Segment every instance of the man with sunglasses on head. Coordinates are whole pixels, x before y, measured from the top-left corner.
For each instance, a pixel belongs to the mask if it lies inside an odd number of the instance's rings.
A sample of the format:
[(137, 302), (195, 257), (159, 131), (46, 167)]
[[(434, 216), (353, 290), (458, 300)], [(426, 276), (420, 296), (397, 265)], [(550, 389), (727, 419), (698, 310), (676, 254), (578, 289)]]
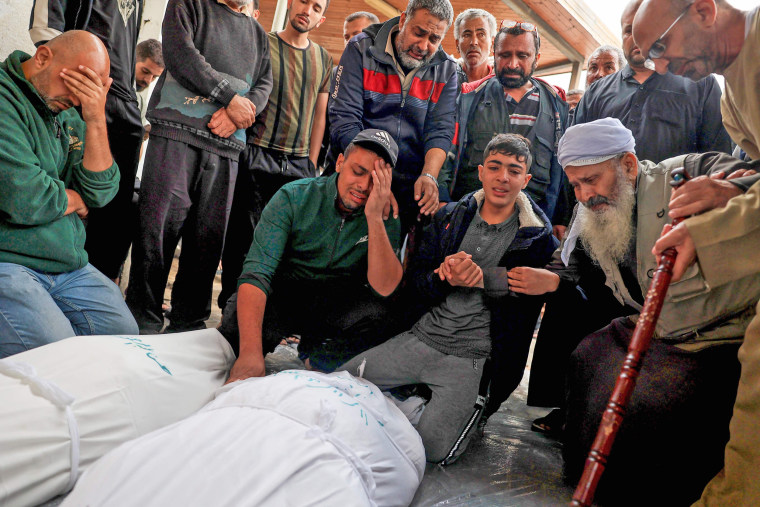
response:
[(446, 163), (439, 179), (441, 202), (457, 201), (465, 195), (480, 188), (477, 167), (483, 163), (483, 150), (495, 133), (513, 133), (522, 135), (531, 141), (533, 160), (530, 169), (532, 177), (525, 190), (550, 219), (554, 213), (563, 178), (562, 169), (556, 158), (556, 146), (565, 128), (568, 114), (568, 106), (553, 87), (542, 81), (532, 77), (540, 57), (540, 38), (534, 23), (504, 20), (494, 42), (494, 65), (495, 75), (464, 91), (460, 98), (458, 109), (459, 132), (453, 156)]
[[(760, 92), (757, 85), (760, 72), (760, 7), (749, 11), (738, 10), (723, 0), (669, 1), (649, 0), (642, 4), (633, 23), (634, 38), (647, 58), (647, 66), (661, 74), (668, 71), (696, 80), (717, 72), (725, 77), (725, 89), (721, 104), (724, 125), (732, 139), (754, 160), (760, 159)], [(653, 250), (659, 255), (668, 247), (675, 247), (678, 252), (673, 279), (677, 279), (694, 260), (710, 286), (721, 286), (741, 276), (760, 271), (757, 251), (760, 241), (760, 183), (755, 183), (747, 193), (698, 216), (690, 217), (673, 229), (666, 228), (665, 233)], [(760, 434), (757, 430), (760, 419), (760, 320), (756, 314), (748, 328), (738, 355), (742, 369), (730, 429), (730, 438), (725, 451), (725, 467), (706, 487), (697, 505), (760, 505)], [(701, 200), (710, 193), (685, 192), (685, 187), (674, 193), (670, 204), (671, 216), (688, 216), (693, 213), (681, 204)]]

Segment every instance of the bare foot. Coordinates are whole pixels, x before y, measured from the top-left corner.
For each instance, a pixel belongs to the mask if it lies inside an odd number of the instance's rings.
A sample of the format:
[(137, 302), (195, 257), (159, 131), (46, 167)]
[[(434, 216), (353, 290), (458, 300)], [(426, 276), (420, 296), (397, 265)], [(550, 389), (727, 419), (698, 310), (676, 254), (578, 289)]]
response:
[(285, 346), (287, 346), (300, 343), (300, 338), (296, 336), (288, 336), (290, 337), (283, 338), (280, 343), (280, 345)]

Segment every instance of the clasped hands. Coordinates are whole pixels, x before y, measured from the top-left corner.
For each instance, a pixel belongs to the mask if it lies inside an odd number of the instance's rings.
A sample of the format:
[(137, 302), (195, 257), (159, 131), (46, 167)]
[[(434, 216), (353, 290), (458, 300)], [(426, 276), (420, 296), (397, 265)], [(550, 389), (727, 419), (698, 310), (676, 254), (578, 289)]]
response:
[(447, 281), (451, 286), (468, 287), (483, 287), (483, 271), (472, 259), (472, 255), (468, 254), (464, 251), (460, 251), (455, 254), (447, 256), (437, 269), (433, 272), (438, 275), (441, 281)]
[(208, 126), (212, 133), (220, 137), (227, 138), (239, 129), (245, 129), (251, 126), (255, 122), (256, 112), (256, 106), (248, 99), (239, 95), (235, 95), (228, 105), (216, 111), (212, 116)]

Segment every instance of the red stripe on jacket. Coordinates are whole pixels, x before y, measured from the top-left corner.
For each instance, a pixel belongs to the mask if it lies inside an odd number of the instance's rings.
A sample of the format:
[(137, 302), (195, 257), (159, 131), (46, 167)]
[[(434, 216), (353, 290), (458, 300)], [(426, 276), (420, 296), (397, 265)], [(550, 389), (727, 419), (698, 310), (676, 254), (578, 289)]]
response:
[(440, 83), (430, 80), (423, 81), (416, 77), (414, 77), (408, 95), (415, 98), (425, 101), (429, 100), (434, 103), (437, 103), (444, 87), (446, 83)]
[(365, 90), (385, 94), (401, 94), (401, 83), (398, 75), (389, 75), (379, 72), (369, 70), (365, 68), (363, 71), (363, 82)]

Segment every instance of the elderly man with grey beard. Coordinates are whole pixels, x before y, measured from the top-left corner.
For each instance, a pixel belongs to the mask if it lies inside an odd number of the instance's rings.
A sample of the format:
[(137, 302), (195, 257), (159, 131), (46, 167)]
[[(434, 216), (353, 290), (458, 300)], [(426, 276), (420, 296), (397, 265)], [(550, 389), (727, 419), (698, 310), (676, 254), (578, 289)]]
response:
[[(610, 294), (618, 301), (620, 311), (627, 309), (635, 315), (615, 318), (606, 326), (586, 336), (574, 350), (567, 365), (566, 416), (562, 439), (566, 478), (576, 482), (623, 361), (650, 282), (657, 266), (651, 250), (668, 218), (670, 171), (682, 167), (696, 179), (688, 184), (699, 185), (719, 180), (724, 193), (713, 193), (714, 198), (724, 203), (748, 189), (747, 172), (752, 165), (717, 152), (679, 156), (657, 164), (636, 159), (633, 135), (616, 119), (607, 118), (569, 128), (559, 144), (558, 156), (578, 200), (569, 229), (546, 269), (514, 268), (509, 272), (510, 290), (533, 295), (551, 292), (556, 299), (579, 286)], [(662, 505), (683, 505), (696, 500), (709, 479), (721, 468), (739, 369), (736, 352), (760, 294), (760, 275), (755, 274), (718, 287), (708, 286), (699, 267), (693, 265), (680, 281), (670, 284), (652, 344), (643, 364), (638, 384), (597, 494), (600, 502), (630, 483), (647, 485), (627, 494), (624, 503), (642, 504), (655, 493)], [(577, 314), (576, 320), (599, 319), (592, 306), (587, 314)]]

